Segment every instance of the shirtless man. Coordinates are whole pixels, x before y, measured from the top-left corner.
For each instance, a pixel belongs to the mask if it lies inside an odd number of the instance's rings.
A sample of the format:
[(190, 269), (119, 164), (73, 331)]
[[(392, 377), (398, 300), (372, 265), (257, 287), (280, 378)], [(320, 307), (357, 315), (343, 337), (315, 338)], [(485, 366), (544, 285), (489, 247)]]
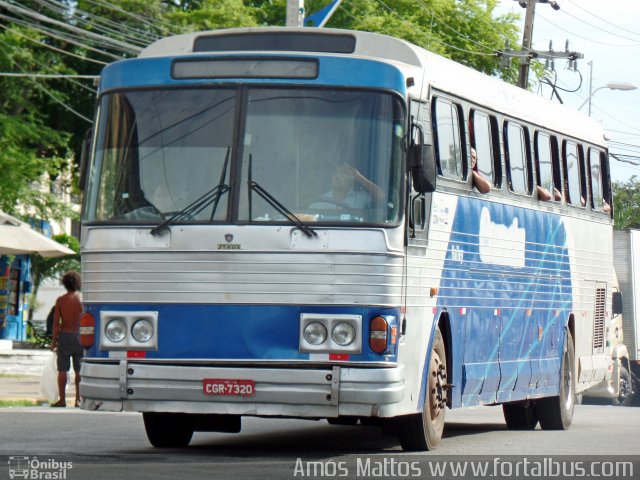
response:
[(78, 340), (79, 324), (80, 317), (83, 311), (83, 307), (78, 292), (80, 288), (80, 275), (73, 270), (64, 274), (62, 278), (62, 284), (68, 292), (56, 299), (51, 350), (57, 349), (57, 360), (59, 399), (52, 407), (66, 407), (66, 394), (67, 374), (70, 368), (71, 358), (73, 359), (73, 366), (75, 374), (75, 382), (76, 390), (75, 407), (79, 406), (80, 361), (83, 355), (83, 349)]

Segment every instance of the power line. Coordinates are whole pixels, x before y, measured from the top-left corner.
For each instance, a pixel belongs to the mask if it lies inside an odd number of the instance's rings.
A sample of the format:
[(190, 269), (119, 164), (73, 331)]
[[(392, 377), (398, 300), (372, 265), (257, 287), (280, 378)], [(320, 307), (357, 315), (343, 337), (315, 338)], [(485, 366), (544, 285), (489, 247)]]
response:
[[(491, 56), (496, 57), (497, 55), (495, 51), (488, 53), (481, 52), (464, 49), (450, 44), (441, 40), (434, 36), (430, 36), (430, 39), (442, 45), (452, 49), (466, 53), (483, 56)], [(419, 28), (422, 32), (426, 33), (421, 26), (417, 25), (401, 16), (398, 12), (387, 5), (381, 0), (375, 0), (379, 3), (390, 12), (397, 16), (399, 19), (415, 28)]]
[(608, 113), (595, 105), (591, 106), (596, 110), (597, 110), (601, 113), (607, 116), (621, 124), (632, 129), (636, 129), (636, 127), (621, 120), (617, 117)]
[(606, 33), (622, 39), (627, 40), (634, 42), (637, 42), (636, 45), (640, 45), (640, 39), (635, 39), (620, 35), (597, 26), (590, 23), (569, 13), (564, 10), (562, 10), (563, 13), (576, 20), (589, 26)]
[(611, 129), (609, 128), (605, 128), (605, 130), (616, 133), (620, 133), (626, 135), (636, 136), (640, 136), (640, 130), (636, 133), (629, 132)]
[[(114, 35), (121, 35), (128, 39), (129, 42), (135, 43), (142, 47), (146, 46), (152, 40), (148, 38), (143, 39), (139, 37), (137, 32), (134, 34), (129, 34), (132, 30), (129, 28), (106, 19), (101, 18), (88, 12), (76, 8), (70, 13), (68, 6), (60, 2), (45, 0), (36, 0), (39, 4), (57, 14), (68, 17), (75, 20), (79, 24), (83, 24), (94, 28), (92, 31)], [(95, 19), (95, 24), (87, 19)], [(80, 13), (84, 15), (77, 15)]]
[[(102, 65), (106, 65), (107, 63), (84, 56), (79, 55), (53, 46), (45, 42), (41, 42), (38, 40), (29, 37), (23, 34), (19, 31), (14, 28), (11, 32), (39, 46), (47, 48), (57, 52), (77, 58), (82, 60), (91, 62)], [(8, 31), (10, 27), (0, 24), (0, 27)]]
[(138, 54), (142, 49), (139, 47), (104, 36), (87, 31), (50, 18), (37, 12), (11, 4), (3, 0), (0, 0), (0, 6), (4, 7), (11, 12), (29, 17), (42, 22), (51, 24), (92, 38), (106, 43), (119, 48), (131, 54)]
[(56, 31), (22, 20), (0, 14), (0, 19), (4, 19), (26, 28), (34, 30), (42, 33), (49, 37), (78, 46), (84, 49), (106, 56), (116, 60), (121, 60), (123, 57), (101, 50), (95, 48), (75, 40), (71, 37), (65, 34), (60, 34), (61, 32)]
[(632, 144), (615, 140), (611, 140), (610, 139), (609, 144), (616, 144), (621, 146), (632, 147), (638, 149), (640, 149), (640, 145)]
[[(89, 26), (98, 31), (105, 32), (117, 35), (124, 35), (141, 46), (146, 46), (159, 38), (159, 35), (150, 31), (145, 31), (123, 22), (117, 22), (110, 19), (99, 16), (87, 11), (80, 9), (76, 6), (74, 9), (71, 17), (77, 21)], [(64, 3), (58, 0), (36, 0), (40, 2), (46, 2), (52, 10), (64, 12), (66, 8)]]
[[(31, 79), (32, 84), (38, 89), (44, 93), (48, 96), (55, 102), (59, 104), (64, 108), (80, 118), (88, 122), (89, 123), (93, 123), (92, 120), (78, 112), (70, 106), (63, 101), (57, 97), (46, 88), (41, 85), (37, 82)], [(23, 73), (28, 73), (12, 58), (7, 55), (9, 62), (15, 66), (19, 70)], [(8, 48), (11, 47), (5, 42), (0, 39), (0, 43), (4, 45)]]
[(568, 30), (563, 26), (557, 24), (540, 15), (539, 18), (548, 23), (568, 34), (582, 39), (590, 42), (606, 46), (621, 47), (637, 47), (640, 43), (630, 44), (632, 45), (626, 44), (613, 44), (611, 43), (598, 41), (575, 33)]
[(588, 14), (596, 18), (601, 21), (621, 30), (625, 31), (634, 35), (638, 35), (638, 33), (634, 31), (633, 31), (612, 23), (601, 17), (587, 10), (572, 0), (567, 0), (568, 2), (572, 4), (576, 7), (582, 10)]
[[(462, 33), (450, 26), (446, 20), (444, 20), (431, 9), (423, 2), (419, 0), (418, 3), (420, 5), (428, 12), (434, 17), (439, 20), (440, 24), (460, 37), (473, 43), (491, 52), (489, 55), (495, 56), (495, 48), (485, 45), (477, 41)], [(476, 53), (481, 54), (481, 51)]]
[(101, 6), (118, 12), (129, 17), (137, 20), (153, 28), (155, 28), (161, 31), (165, 29), (170, 33), (180, 33), (171, 29), (175, 26), (164, 20), (157, 21), (144, 16), (128, 12), (120, 7), (112, 4), (106, 1), (88, 0), (86, 1), (96, 6)]
[(34, 78), (65, 79), (71, 78), (84, 79), (88, 79), (95, 80), (101, 77), (98, 75), (86, 75), (64, 74), (51, 74), (29, 73), (0, 72), (0, 76), (7, 77), (29, 77)]
[[(610, 152), (609, 155), (618, 161), (636, 166), (640, 166), (640, 156), (623, 155), (619, 154), (615, 154)], [(637, 159), (637, 161), (634, 161), (630, 159)], [(627, 158), (622, 158), (624, 157), (629, 157)]]

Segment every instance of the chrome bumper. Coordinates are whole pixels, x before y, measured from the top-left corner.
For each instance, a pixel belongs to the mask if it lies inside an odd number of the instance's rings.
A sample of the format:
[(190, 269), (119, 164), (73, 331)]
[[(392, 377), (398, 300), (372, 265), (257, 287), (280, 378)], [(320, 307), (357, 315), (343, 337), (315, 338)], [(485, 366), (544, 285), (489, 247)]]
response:
[[(404, 368), (396, 365), (376, 367), (317, 365), (311, 367), (283, 362), (279, 365), (272, 362), (268, 366), (208, 365), (168, 365), (135, 360), (99, 360), (85, 359), (82, 363), (80, 393), (82, 400), (81, 407), (86, 410), (201, 413), (265, 416), (285, 416), (307, 418), (336, 417), (342, 415), (389, 417), (399, 414), (398, 405), (404, 396)], [(255, 393), (251, 396), (226, 396), (204, 394), (203, 379), (252, 379), (255, 383)]]

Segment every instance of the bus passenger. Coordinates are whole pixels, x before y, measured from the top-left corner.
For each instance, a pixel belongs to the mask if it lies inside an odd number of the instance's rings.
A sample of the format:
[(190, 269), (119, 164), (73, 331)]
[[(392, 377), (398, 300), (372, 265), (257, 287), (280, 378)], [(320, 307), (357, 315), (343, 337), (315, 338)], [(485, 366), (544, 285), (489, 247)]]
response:
[(537, 192), (538, 200), (545, 201), (549, 201), (553, 198), (552, 197), (551, 193), (545, 188), (537, 184), (536, 188)]
[(471, 162), (471, 168), (473, 179), (473, 186), (481, 193), (485, 194), (491, 191), (491, 183), (478, 171), (477, 162), (477, 154), (475, 148), (472, 147), (470, 150)]
[(320, 203), (323, 207), (327, 204), (340, 208), (367, 209), (383, 203), (385, 198), (384, 191), (377, 185), (362, 175), (357, 169), (350, 165), (346, 164), (341, 164), (332, 175), (332, 189), (322, 195), (313, 202), (311, 206), (317, 208)]

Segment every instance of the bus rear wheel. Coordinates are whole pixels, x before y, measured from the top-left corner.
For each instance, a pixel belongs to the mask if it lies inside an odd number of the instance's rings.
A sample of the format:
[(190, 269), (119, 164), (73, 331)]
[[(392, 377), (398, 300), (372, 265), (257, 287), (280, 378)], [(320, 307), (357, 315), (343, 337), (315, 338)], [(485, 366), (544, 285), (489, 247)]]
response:
[(575, 357), (572, 336), (568, 331), (565, 337), (565, 346), (562, 358), (561, 367), (560, 389), (558, 396), (544, 398), (536, 402), (536, 410), (542, 429), (547, 430), (564, 430), (568, 429), (572, 422), (576, 394), (575, 387)]
[(534, 430), (538, 423), (538, 417), (532, 402), (525, 402), (523, 403), (518, 403), (502, 404), (504, 417), (509, 430)]
[(183, 448), (188, 446), (192, 438), (194, 431), (193, 425), (185, 415), (179, 414), (166, 413), (144, 412), (143, 418), (145, 429), (149, 441), (154, 447), (161, 448)]
[(439, 327), (435, 333), (432, 349), (430, 355), (427, 374), (427, 389), (422, 413), (400, 417), (398, 425), (398, 438), (404, 451), (417, 451), (432, 450), (436, 448), (441, 439), (444, 428), (445, 418), (447, 378), (446, 363), (446, 355), (444, 343)]

